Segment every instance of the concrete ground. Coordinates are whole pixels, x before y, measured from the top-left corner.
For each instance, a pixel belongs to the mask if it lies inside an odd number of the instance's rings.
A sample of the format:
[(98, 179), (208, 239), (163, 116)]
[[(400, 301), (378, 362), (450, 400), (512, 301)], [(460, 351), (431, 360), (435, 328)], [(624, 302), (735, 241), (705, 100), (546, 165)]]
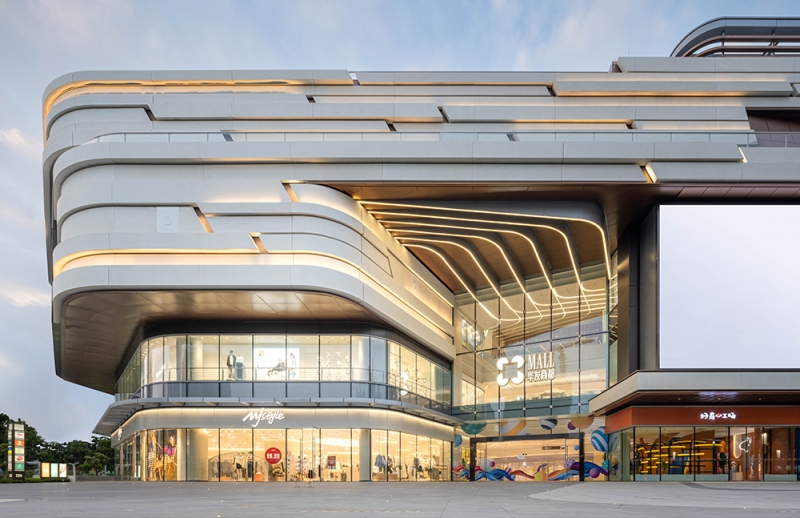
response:
[(152, 517), (156, 516), (220, 518), (318, 516), (389, 517), (555, 517), (644, 517), (677, 516), (681, 518), (791, 516), (800, 516), (800, 483), (731, 483), (727, 484), (697, 483), (517, 483), (495, 482), (461, 483), (317, 483), (309, 488), (307, 484), (189, 483), (84, 482), (80, 483), (0, 484), (0, 516), (7, 518), (36, 516), (89, 518), (98, 517)]

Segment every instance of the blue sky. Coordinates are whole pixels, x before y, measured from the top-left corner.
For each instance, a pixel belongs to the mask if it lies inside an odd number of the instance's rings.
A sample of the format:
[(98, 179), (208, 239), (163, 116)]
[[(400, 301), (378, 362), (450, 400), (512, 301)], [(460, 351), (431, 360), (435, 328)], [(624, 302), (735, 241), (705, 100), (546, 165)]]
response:
[[(541, 70), (605, 71), (618, 56), (667, 56), (685, 33), (704, 21), (719, 16), (800, 16), (798, 1), (527, 1), (395, 1), (353, 2), (292, 0), (287, 2), (102, 0), (84, 1), (36, 1), (0, 0), (0, 250), (0, 330), (0, 411), (28, 420), (49, 440), (86, 439), (112, 397), (66, 383), (54, 375), (50, 321), (50, 292), (46, 271), (41, 176), (41, 92), (52, 79), (68, 71), (100, 69), (240, 69), (333, 68), (358, 70)], [(739, 231), (721, 234), (732, 251), (721, 268), (711, 270), (702, 287), (670, 278), (671, 300), (661, 306), (674, 308), (676, 316), (692, 316), (685, 301), (708, 301), (691, 293), (692, 289), (720, 295), (711, 302), (729, 299), (724, 290), (735, 290), (744, 282), (757, 283), (763, 258), (742, 248)], [(684, 222), (740, 219), (747, 235), (759, 234), (752, 211), (739, 210), (724, 218), (712, 212), (675, 216)], [(787, 269), (775, 294), (788, 298), (769, 301), (781, 313), (769, 322), (791, 322), (791, 297), (785, 290), (793, 269), (784, 261), (779, 264)], [(681, 342), (693, 332), (710, 329), (714, 339), (737, 342), (737, 336), (725, 336), (725, 326), (711, 326), (712, 318), (674, 339)], [(683, 226), (674, 245), (678, 251), (697, 242), (687, 240), (685, 232), (698, 233), (696, 224)], [(797, 239), (793, 247), (773, 251), (769, 257), (799, 257)], [(763, 216), (773, 228), (798, 232), (769, 215)], [(793, 338), (788, 326), (773, 330), (784, 342)], [(745, 282), (739, 267), (749, 267)], [(749, 299), (751, 308), (765, 298)], [(797, 209), (788, 210), (796, 221)]]

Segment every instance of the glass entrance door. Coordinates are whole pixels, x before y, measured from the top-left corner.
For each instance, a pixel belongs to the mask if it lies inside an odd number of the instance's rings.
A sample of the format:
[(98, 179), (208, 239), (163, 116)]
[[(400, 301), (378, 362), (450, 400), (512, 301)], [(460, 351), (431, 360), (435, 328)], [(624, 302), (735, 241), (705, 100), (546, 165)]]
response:
[(548, 438), (546, 439), (527, 439), (477, 443), (475, 449), (475, 480), (529, 482), (579, 480), (579, 440), (575, 438)]

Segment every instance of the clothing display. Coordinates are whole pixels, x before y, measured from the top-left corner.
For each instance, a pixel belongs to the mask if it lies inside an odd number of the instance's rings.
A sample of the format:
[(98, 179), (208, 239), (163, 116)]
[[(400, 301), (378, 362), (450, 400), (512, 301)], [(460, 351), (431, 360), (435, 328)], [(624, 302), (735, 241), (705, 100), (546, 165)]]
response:
[(235, 374), (236, 361), (236, 357), (233, 352), (231, 349), (226, 361), (226, 366), (228, 371), (227, 375), (227, 379), (233, 379)]
[(243, 356), (241, 354), (236, 357), (235, 366), (236, 367), (235, 371), (236, 377), (235, 379), (240, 380), (244, 379), (244, 369), (245, 365)]

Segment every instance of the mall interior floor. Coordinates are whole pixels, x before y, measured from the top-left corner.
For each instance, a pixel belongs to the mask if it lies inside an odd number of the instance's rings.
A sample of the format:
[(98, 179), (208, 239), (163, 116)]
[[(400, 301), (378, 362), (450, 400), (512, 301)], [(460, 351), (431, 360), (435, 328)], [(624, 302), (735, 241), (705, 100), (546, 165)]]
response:
[(664, 516), (699, 517), (747, 517), (777, 514), (800, 516), (800, 483), (743, 483), (721, 484), (647, 483), (519, 483), (497, 482), (459, 483), (321, 483), (309, 484), (187, 483), (81, 482), (77, 483), (0, 484), (0, 517), (56, 516), (78, 518), (140, 516), (235, 518), (263, 516), (280, 517), (324, 516), (382, 517), (405, 516), (446, 518), (483, 517), (542, 517), (565, 516), (573, 518)]

